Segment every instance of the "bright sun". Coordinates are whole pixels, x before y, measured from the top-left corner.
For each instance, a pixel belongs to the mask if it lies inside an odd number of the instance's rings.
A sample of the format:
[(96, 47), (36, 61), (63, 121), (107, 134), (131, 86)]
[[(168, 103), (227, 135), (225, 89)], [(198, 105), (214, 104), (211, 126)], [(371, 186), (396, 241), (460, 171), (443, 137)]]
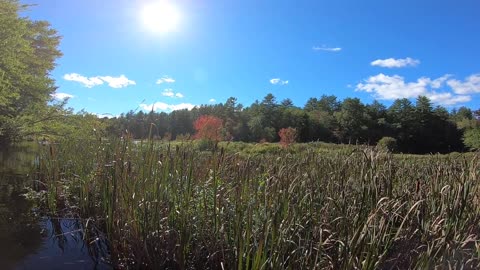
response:
[(166, 33), (170, 32), (175, 31), (177, 27), (180, 20), (180, 14), (175, 6), (168, 2), (163, 0), (159, 0), (159, 1), (151, 3), (145, 6), (142, 11), (142, 19), (144, 24), (150, 31), (160, 33)]

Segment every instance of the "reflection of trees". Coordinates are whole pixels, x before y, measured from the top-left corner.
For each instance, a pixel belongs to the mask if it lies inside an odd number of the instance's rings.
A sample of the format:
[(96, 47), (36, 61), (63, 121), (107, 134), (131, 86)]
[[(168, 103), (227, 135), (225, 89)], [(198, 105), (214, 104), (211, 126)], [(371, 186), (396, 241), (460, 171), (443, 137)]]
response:
[(32, 203), (21, 196), (24, 191), (24, 187), (29, 185), (27, 174), (31, 172), (32, 166), (35, 159), (36, 151), (40, 146), (34, 144), (29, 147), (22, 147), (5, 151), (0, 151), (0, 269), (11, 269), (19, 265), (25, 264), (26, 269), (35, 266), (40, 256), (49, 257), (48, 262), (43, 262), (48, 269), (49, 262), (54, 265), (59, 261), (73, 263), (80, 258), (83, 262), (78, 264), (87, 268), (109, 269), (108, 262), (109, 253), (105, 238), (101, 232), (91, 224), (85, 229), (86, 220), (76, 219), (73, 215), (69, 218), (42, 218), (41, 220), (32, 213)]
[[(109, 258), (110, 256), (108, 246), (104, 236), (92, 223), (87, 227), (85, 227), (85, 220), (77, 218), (49, 218), (45, 220), (45, 227), (49, 234), (47, 241), (51, 247), (55, 246), (60, 250), (62, 254), (69, 251), (74, 250), (75, 256), (81, 256), (90, 260), (87, 264), (96, 269), (111, 269), (108, 265)], [(56, 251), (51, 250), (52, 253)]]
[(42, 244), (41, 229), (36, 218), (32, 215), (31, 208), (31, 204), (21, 196), (21, 191), (23, 187), (25, 179), (15, 174), (11, 171), (7, 171), (0, 169), (0, 264), (3, 269), (10, 269), (19, 261), (38, 250)]
[(33, 163), (36, 153), (38, 153), (38, 148), (42, 147), (35, 143), (27, 143), (25, 144), (18, 145), (9, 149), (0, 151), (0, 173), (8, 173), (21, 174), (25, 175), (29, 173)]

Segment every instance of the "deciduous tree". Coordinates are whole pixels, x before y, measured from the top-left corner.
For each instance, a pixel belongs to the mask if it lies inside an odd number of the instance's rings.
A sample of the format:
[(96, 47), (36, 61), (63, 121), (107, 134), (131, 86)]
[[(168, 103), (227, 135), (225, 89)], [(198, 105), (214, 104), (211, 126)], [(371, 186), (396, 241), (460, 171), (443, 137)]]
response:
[[(49, 73), (55, 66), (56, 59), (62, 55), (58, 48), (60, 37), (47, 21), (34, 21), (28, 18), (19, 16), (20, 12), (26, 9), (27, 5), (21, 5), (17, 0), (0, 0), (0, 144), (6, 144), (19, 138), (26, 133), (30, 133), (36, 129), (45, 129), (45, 123), (51, 121), (54, 117), (45, 114), (51, 113), (48, 109), (48, 103), (51, 99), (51, 95), (56, 89), (54, 82)], [(43, 127), (35, 128), (42, 125)]]
[(203, 139), (209, 141), (217, 142), (223, 140), (224, 134), (223, 121), (219, 118), (214, 116), (208, 115), (201, 115), (194, 123), (194, 128), (196, 131), (195, 138), (199, 139)]

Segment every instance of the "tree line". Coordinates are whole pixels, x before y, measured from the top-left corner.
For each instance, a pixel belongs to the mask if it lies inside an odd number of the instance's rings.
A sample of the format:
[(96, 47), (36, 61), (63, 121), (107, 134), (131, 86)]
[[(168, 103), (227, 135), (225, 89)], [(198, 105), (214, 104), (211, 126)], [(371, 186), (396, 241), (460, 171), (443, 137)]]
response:
[(476, 111), (463, 107), (449, 111), (441, 106), (434, 106), (427, 97), (419, 96), (414, 103), (407, 99), (396, 99), (391, 106), (387, 107), (376, 100), (369, 104), (363, 104), (359, 98), (347, 98), (341, 101), (333, 95), (324, 95), (319, 98), (310, 98), (303, 107), (294, 106), (292, 100), (286, 99), (278, 103), (274, 95), (268, 94), (260, 101), (256, 101), (247, 108), (238, 103), (236, 98), (230, 97), (225, 102), (212, 105), (203, 105), (190, 110), (178, 110), (170, 113), (156, 112), (131, 111), (111, 119), (103, 119), (106, 123), (106, 134), (116, 136), (121, 136), (127, 133), (135, 139), (158, 138), (165, 138), (169, 140), (191, 138), (196, 132), (194, 122), (201, 116), (213, 116), (222, 120), (225, 140), (252, 142), (276, 142), (280, 141), (279, 132), (282, 128), (292, 127), (297, 131), (297, 138), (299, 142), (321, 141), (325, 142), (375, 145), (382, 137), (391, 137), (397, 139), (398, 151), (409, 153), (443, 153), (455, 151), (463, 151), (469, 148), (478, 148), (476, 137), (478, 137), (480, 110)]

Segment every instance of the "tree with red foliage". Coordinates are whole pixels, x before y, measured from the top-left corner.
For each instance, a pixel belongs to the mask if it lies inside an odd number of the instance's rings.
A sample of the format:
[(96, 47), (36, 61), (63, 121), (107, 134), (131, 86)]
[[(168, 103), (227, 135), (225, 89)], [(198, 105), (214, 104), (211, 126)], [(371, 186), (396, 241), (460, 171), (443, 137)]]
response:
[(196, 130), (195, 139), (203, 139), (209, 141), (217, 142), (223, 140), (223, 136), (224, 130), (223, 123), (222, 119), (214, 116), (208, 115), (201, 115), (194, 123), (194, 129)]
[(287, 128), (282, 128), (278, 133), (278, 134), (280, 138), (280, 143), (283, 147), (287, 147), (292, 144), (296, 142), (297, 135), (297, 131), (295, 128), (289, 127)]

